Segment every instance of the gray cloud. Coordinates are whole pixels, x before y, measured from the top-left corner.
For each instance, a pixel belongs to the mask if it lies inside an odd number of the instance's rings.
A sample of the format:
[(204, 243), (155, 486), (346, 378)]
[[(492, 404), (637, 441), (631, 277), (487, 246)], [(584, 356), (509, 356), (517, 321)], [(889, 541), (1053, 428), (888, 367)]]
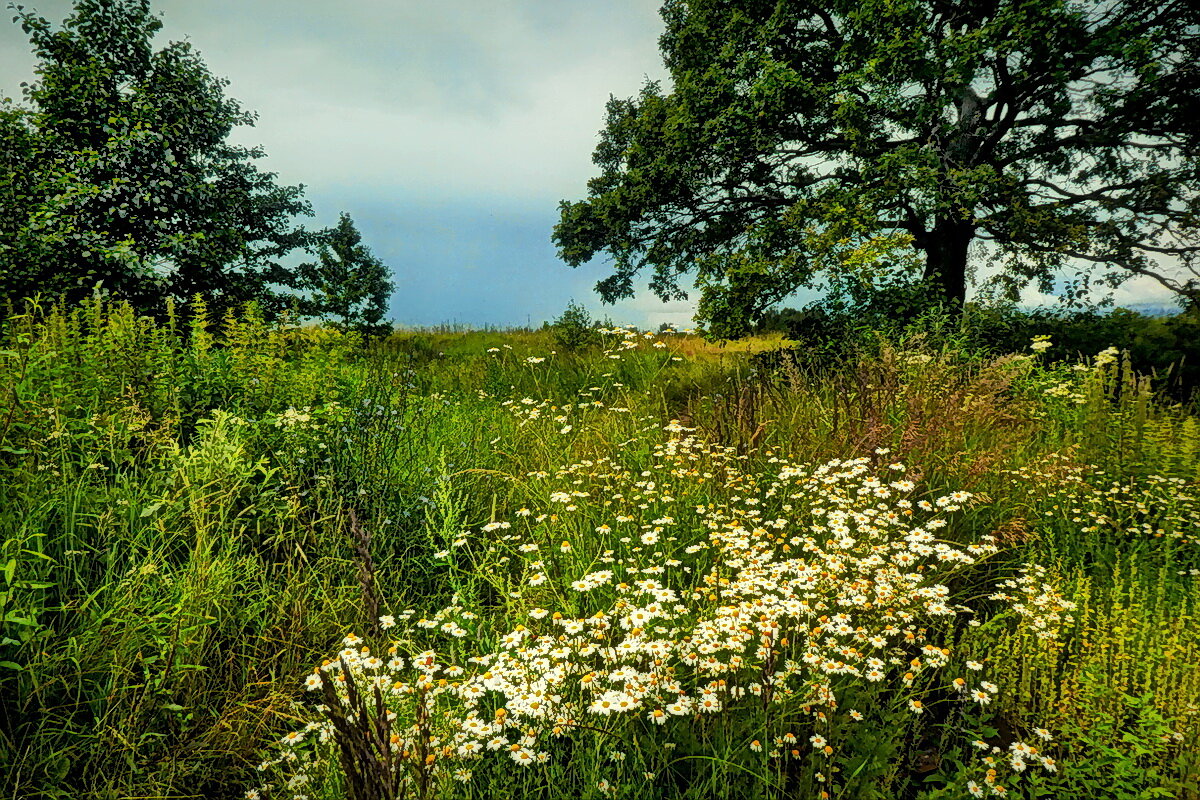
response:
[[(334, 3), (327, 0), (163, 0), (153, 5), (164, 17), (163, 39), (187, 39), (200, 51), (212, 72), (231, 81), (226, 92), (260, 115), (257, 126), (236, 133), (238, 142), (265, 146), (268, 166), (288, 182), (304, 182), (318, 192), (323, 184), (353, 184), (368, 192), (394, 190), (446, 198), (468, 192), (519, 202), (581, 195), (591, 171), (590, 153), (603, 120), (603, 105), (609, 94), (635, 94), (646, 75), (664, 75), (657, 49), (659, 0), (612, 0), (603, 3), (548, 0), (500, 3), (469, 0)], [(18, 81), (30, 78), (32, 59), (18, 27), (0, 29), (0, 88), (15, 94)], [(34, 3), (39, 12), (57, 23), (70, 11), (69, 1)]]

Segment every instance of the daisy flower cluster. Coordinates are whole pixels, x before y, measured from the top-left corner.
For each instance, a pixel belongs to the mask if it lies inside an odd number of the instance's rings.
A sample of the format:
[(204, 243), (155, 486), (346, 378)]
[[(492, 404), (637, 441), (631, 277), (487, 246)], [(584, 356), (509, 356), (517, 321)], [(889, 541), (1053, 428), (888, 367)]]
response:
[(522, 427), (543, 420), (547, 420), (558, 425), (558, 434), (564, 436), (573, 432), (581, 423), (588, 420), (591, 412), (605, 408), (604, 402), (589, 396), (593, 391), (600, 392), (600, 388), (584, 390), (577, 403), (557, 403), (546, 400), (537, 401), (527, 396), (518, 400), (503, 400), (500, 405), (509, 410), (518, 421), (518, 426)]
[(998, 592), (989, 595), (989, 599), (1007, 601), (1011, 604), (1011, 608), (1028, 623), (1037, 637), (1043, 640), (1057, 640), (1063, 626), (1075, 621), (1069, 612), (1077, 607), (1075, 603), (1066, 599), (1047, 579), (1047, 569), (1039, 564), (1020, 568), (1018, 577), (1001, 581)]
[[(543, 484), (544, 509), (521, 509), (511, 521), (493, 521), (467, 537), (463, 548), (486, 560), (476, 565), (523, 613), (522, 622), (490, 633), (477, 614), (456, 603), (426, 619), (413, 610), (384, 621), (393, 636), (380, 655), (354, 636), (305, 682), (322, 700), (317, 718), (296, 735), (332, 744), (345, 738), (345, 719), (372, 717), (364, 726), (382, 741), (376, 756), (419, 797), (428, 787), (469, 780), (485, 759), (500, 759), (519, 769), (567, 757), (558, 740), (586, 738), (611, 743), (613, 772), (604, 783), (619, 786), (625, 742), (650, 740), (667, 750), (716, 735), (716, 719), (742, 721), (746, 756), (777, 765), (795, 761), (824, 797), (842, 790), (838, 762), (863, 711), (843, 708), (845, 697), (868, 695), (918, 719), (936, 702), (978, 710), (998, 692), (973, 661), (954, 679), (953, 631), (959, 618), (973, 614), (949, 588), (954, 576), (999, 550), (991, 535), (960, 543), (947, 533), (953, 516), (976, 499), (966, 491), (929, 496), (901, 463), (880, 464), (886, 454), (804, 466), (768, 453), (755, 468), (732, 450), (704, 444), (676, 421), (650, 453), (581, 463), (530, 479)], [(1033, 766), (1054, 768), (1033, 746), (1017, 740), (1003, 759), (989, 749), (976, 764), (980, 785), (999, 797), (1006, 776)], [(1022, 612), (1041, 617), (1050, 636), (1064, 612), (1034, 569), (1002, 588)], [(287, 769), (297, 799), (312, 774), (332, 762), (327, 750), (303, 750), (285, 736), (278, 755), (263, 767)], [(376, 711), (361, 699), (373, 691), (378, 698)]]
[[(677, 335), (682, 333), (673, 329), (666, 329), (657, 333), (649, 331), (640, 331), (633, 325), (628, 326), (598, 329), (598, 333), (609, 338), (614, 342), (603, 351), (606, 357), (619, 360), (621, 352), (638, 349), (642, 344), (647, 344), (652, 348), (658, 350), (665, 350), (670, 346), (662, 337)], [(672, 357), (671, 361), (680, 361), (680, 357)]]
[[(1016, 774), (1025, 773), (1032, 765), (1048, 772), (1056, 772), (1058, 768), (1057, 763), (1054, 759), (1042, 753), (1040, 744), (1031, 744), (1021, 741), (1013, 742), (1005, 749), (978, 739), (974, 745), (985, 754), (982, 759), (987, 768), (980, 782), (976, 780), (967, 781), (966, 788), (973, 797), (998, 796), (1006, 796), (1009, 792), (998, 780), (1002, 769)], [(1044, 743), (1052, 742), (1053, 738), (1050, 732), (1042, 728), (1034, 728), (1034, 735)]]
[(1082, 532), (1127, 537), (1170, 540), (1193, 545), (1200, 542), (1200, 484), (1180, 477), (1154, 474), (1118, 479), (1094, 467), (1082, 467), (1062, 456), (1053, 464), (1037, 465), (1010, 472), (1019, 479), (1040, 486), (1038, 509), (1043, 518), (1060, 520), (1079, 527)]

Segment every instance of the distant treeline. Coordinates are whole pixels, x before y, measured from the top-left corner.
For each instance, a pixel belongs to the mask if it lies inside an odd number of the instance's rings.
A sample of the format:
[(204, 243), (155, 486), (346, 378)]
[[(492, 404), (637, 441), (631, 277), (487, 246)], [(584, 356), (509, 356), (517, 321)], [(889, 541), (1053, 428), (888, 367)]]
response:
[(813, 361), (835, 360), (877, 333), (922, 335), (942, 339), (981, 353), (1000, 354), (1027, 351), (1034, 336), (1049, 336), (1052, 344), (1046, 356), (1057, 361), (1092, 355), (1114, 345), (1126, 353), (1134, 370), (1154, 376), (1160, 388), (1179, 400), (1192, 399), (1200, 385), (1200, 309), (1194, 307), (1171, 314), (1152, 314), (1124, 308), (1073, 310), (1046, 308), (1024, 309), (1012, 306), (969, 305), (958, 320), (929, 310), (913, 315), (893, 307), (844, 307), (828, 304), (816, 304), (802, 309), (784, 308), (767, 312), (757, 326), (755, 333), (780, 333), (801, 343)]

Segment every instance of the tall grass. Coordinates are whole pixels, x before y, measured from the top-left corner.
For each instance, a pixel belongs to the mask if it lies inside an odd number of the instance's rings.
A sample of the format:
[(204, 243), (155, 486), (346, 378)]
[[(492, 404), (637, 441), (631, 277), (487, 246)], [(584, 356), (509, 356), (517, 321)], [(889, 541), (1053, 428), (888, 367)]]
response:
[[(1196, 797), (1200, 636), (1197, 632), (1200, 425), (1192, 409), (1168, 402), (1113, 353), (1072, 365), (1030, 353), (994, 358), (930, 336), (869, 343), (833, 366), (795, 358), (769, 341), (722, 349), (690, 336), (606, 335), (601, 344), (558, 353), (552, 331), (409, 331), (372, 344), (328, 329), (267, 321), (252, 307), (213, 321), (201, 302), (166, 310), (160, 322), (136, 316), (128, 306), (93, 300), (75, 308), (33, 307), (4, 321), (0, 360), (0, 794), (13, 798), (233, 798), (260, 784), (269, 742), (315, 718), (303, 677), (341, 647), (348, 630), (387, 639), (377, 617), (412, 608), (418, 618), (452, 606), (478, 615), (468, 654), (494, 646), (538, 605), (583, 613), (569, 583), (607, 550), (623, 551), (613, 518), (645, 491), (596, 474), (639, 476), (662, 462), (663, 426), (677, 419), (705, 446), (727, 455), (740, 478), (715, 467), (680, 479), (676, 516), (690, 536), (709, 528), (691, 506), (734, 507), (786, 463), (800, 465), (864, 457), (874, 470), (902, 461), (923, 498), (963, 490), (977, 496), (939, 535), (955, 547), (994, 535), (998, 551), (948, 580), (948, 590), (975, 609), (977, 625), (955, 624), (939, 633), (955, 658), (983, 660), (999, 691), (974, 730), (1002, 748), (1037, 725), (1053, 730), (1059, 771), (1018, 777), (1011, 792), (1110, 795)], [(566, 739), (541, 773), (501, 761), (436, 790), (492, 797), (600, 792), (647, 796), (746, 796), (817, 788), (815, 761), (770, 759), (771, 736), (807, 731), (803, 713), (787, 732), (742, 712), (692, 724), (694, 735), (669, 751), (656, 724), (633, 731), (618, 765), (601, 737)], [(824, 778), (845, 797), (962, 796), (973, 760), (953, 686), (915, 681), (935, 711), (915, 715), (892, 694), (843, 686), (842, 709), (859, 708), (873, 723), (819, 732), (839, 748)], [(1032, 617), (988, 595), (1027, 564), (1045, 564), (1051, 585), (1077, 607), (1054, 640), (1039, 636)], [(341, 796), (346, 770), (328, 763), (328, 797)], [(557, 492), (575, 492), (575, 510), (551, 520)], [(540, 567), (520, 542), (556, 548)], [(526, 582), (562, 556), (563, 562), (532, 590)], [(533, 539), (504, 539), (525, 524)], [(778, 514), (800, 521), (804, 504)]]

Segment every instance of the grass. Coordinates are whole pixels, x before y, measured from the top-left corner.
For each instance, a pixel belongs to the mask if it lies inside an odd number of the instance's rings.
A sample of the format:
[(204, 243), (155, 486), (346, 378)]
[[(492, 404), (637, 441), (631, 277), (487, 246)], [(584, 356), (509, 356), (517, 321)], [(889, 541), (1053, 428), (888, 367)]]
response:
[[(378, 798), (383, 775), (405, 775), (407, 796), (855, 797), (969, 797), (968, 780), (991, 792), (974, 740), (981, 738), (1011, 767), (1015, 741), (1039, 745), (1023, 771), (1001, 775), (1010, 796), (1195, 797), (1200, 780), (1200, 631), (1194, 621), (1200, 596), (1200, 422), (1192, 409), (1163, 399), (1116, 354), (1058, 363), (1032, 353), (985, 358), (940, 335), (866, 341), (835, 364), (807, 358), (767, 338), (723, 347), (686, 335), (607, 335), (602, 345), (560, 352), (553, 331), (406, 331), (372, 344), (333, 330), (266, 321), (253, 310), (211, 321), (200, 302), (154, 321), (99, 300), (74, 308), (34, 308), (4, 321), (0, 366), (0, 796), (12, 798), (233, 798), (279, 779), (257, 768), (284, 753), (274, 741), (306, 726), (307, 796)], [(387, 747), (338, 759), (339, 734), (313, 744), (320, 726), (348, 723), (320, 715), (302, 682), (353, 633), (405, 657), (395, 676), (421, 698), (427, 690), (407, 660), (429, 648), (464, 668), (459, 684), (478, 679), (471, 658), (491, 654), (519, 672), (507, 639), (519, 626), (544, 634), (556, 611), (571, 620), (603, 612), (616, 621), (640, 606), (611, 583), (577, 592), (571, 584), (607, 569), (654, 576), (689, 601), (662, 626), (680, 640), (760, 595), (733, 595), (747, 552), (781, 565), (797, 555), (756, 519), (779, 521), (809, 558), (832, 558), (820, 537), (803, 543), (831, 500), (779, 475), (862, 458), (860, 481), (903, 464), (914, 502), (965, 492), (974, 497), (931, 529), (938, 543), (974, 555), (948, 572), (932, 560), (912, 577), (972, 611), (941, 619), (920, 605), (899, 628), (848, 599), (856, 624), (890, 638), (911, 624), (914, 640), (889, 642), (883, 680), (793, 669), (788, 698), (772, 705), (722, 693), (723, 714), (686, 713), (660, 725), (645, 714), (584, 716), (595, 696), (560, 690), (562, 709), (583, 710), (567, 732), (521, 746), (546, 760), (525, 768), (506, 755), (438, 760), (432, 736), (455, 737), (465, 706), (431, 693), (428, 719), (403, 695), (387, 702), (424, 732), (389, 757)], [(760, 684), (776, 662), (718, 644), (731, 686)], [(718, 693), (682, 650), (667, 649), (662, 667), (688, 696)], [(767, 648), (782, 657), (828, 646), (785, 614), (788, 644)], [(1045, 568), (1045, 590), (996, 590), (1023, 568)], [(960, 699), (952, 678), (994, 682), (986, 706)], [(825, 578), (808, 602), (829, 602), (847, 587)], [(920, 641), (950, 652), (907, 667)], [(494, 715), (505, 694), (488, 689), (479, 711)], [(385, 630), (378, 618), (408, 610), (413, 617)], [(438, 633), (452, 622), (470, 636)], [(359, 720), (375, 718), (361, 696)]]

